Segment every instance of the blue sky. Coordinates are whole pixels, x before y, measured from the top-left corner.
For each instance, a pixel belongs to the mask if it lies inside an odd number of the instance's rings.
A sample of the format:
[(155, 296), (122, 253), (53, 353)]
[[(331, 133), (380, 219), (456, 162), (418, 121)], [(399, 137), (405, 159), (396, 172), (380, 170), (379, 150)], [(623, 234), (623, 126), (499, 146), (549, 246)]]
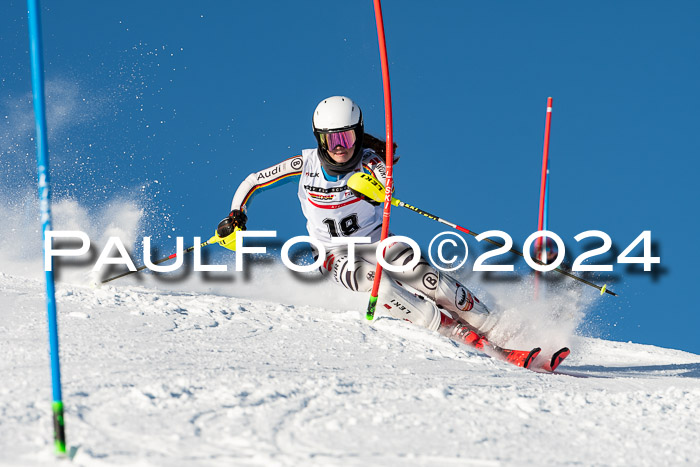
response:
[[(384, 1), (383, 6), (393, 93), (394, 136), (403, 157), (395, 169), (397, 197), (478, 232), (494, 229), (507, 231), (519, 246), (536, 229), (546, 97), (554, 97), (550, 158), (550, 229), (561, 235), (573, 257), (584, 250), (572, 237), (591, 228), (610, 234), (618, 254), (644, 230), (650, 230), (660, 264), (647, 274), (615, 263), (614, 276), (589, 276), (621, 294), (597, 299), (588, 313), (604, 337), (678, 348), (700, 353), (698, 307), (695, 301), (699, 191), (698, 187), (700, 38), (697, 29), (700, 7), (696, 2), (457, 2)], [(330, 95), (349, 95), (362, 106), (367, 132), (384, 134), (383, 94), (373, 4), (366, 2), (164, 2), (43, 2), (43, 26), (55, 197), (70, 196), (90, 207), (103, 206), (115, 198), (137, 196), (149, 211), (144, 234), (155, 235), (167, 251), (173, 247), (166, 235), (207, 236), (227, 213), (233, 191), (246, 175), (314, 146), (310, 116), (317, 102)], [(30, 83), (25, 2), (4, 1), (0, 18), (0, 119), (0, 162), (3, 195), (34, 186), (34, 152), (26, 140), (33, 130), (28, 118)], [(256, 197), (249, 213), (249, 228), (277, 230), (282, 238), (306, 233), (293, 186), (288, 185)], [(410, 236), (423, 245), (445, 228), (406, 211), (394, 209), (392, 231)]]

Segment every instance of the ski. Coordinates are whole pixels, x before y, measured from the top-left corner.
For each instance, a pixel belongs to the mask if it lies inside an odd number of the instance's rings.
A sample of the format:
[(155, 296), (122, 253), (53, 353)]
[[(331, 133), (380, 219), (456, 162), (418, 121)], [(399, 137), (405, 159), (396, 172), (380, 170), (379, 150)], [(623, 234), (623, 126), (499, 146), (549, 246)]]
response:
[(505, 360), (517, 366), (529, 369), (531, 364), (541, 351), (541, 348), (537, 347), (529, 351), (525, 350), (514, 350), (497, 348), (501, 356), (502, 355)]
[(539, 354), (542, 348), (537, 347), (530, 350), (516, 350), (503, 348), (491, 343), (485, 336), (479, 334), (468, 326), (463, 324), (459, 324), (454, 327), (451, 335), (460, 342), (464, 343), (493, 357), (506, 361), (519, 367), (528, 368)]
[(473, 327), (463, 322), (459, 322), (443, 314), (441, 325), (443, 334), (460, 343), (466, 344), (491, 356), (508, 362), (517, 366), (537, 371), (554, 372), (564, 359), (571, 353), (569, 347), (564, 347), (555, 352), (549, 360), (543, 364), (539, 364), (535, 367), (531, 366), (541, 351), (541, 347), (536, 347), (530, 350), (518, 350), (503, 348), (490, 342), (485, 336), (481, 334)]
[(568, 347), (564, 347), (554, 353), (551, 358), (549, 362), (545, 363), (543, 369), (549, 372), (554, 372), (560, 364), (570, 353), (570, 349)]

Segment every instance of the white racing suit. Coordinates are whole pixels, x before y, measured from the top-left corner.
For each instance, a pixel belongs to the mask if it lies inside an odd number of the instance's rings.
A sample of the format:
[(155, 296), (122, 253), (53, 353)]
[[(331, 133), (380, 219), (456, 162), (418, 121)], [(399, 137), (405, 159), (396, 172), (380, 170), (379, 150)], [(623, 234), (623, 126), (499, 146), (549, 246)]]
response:
[[(322, 167), (316, 149), (306, 149), (299, 155), (285, 160), (276, 165), (249, 175), (238, 188), (233, 198), (231, 210), (240, 209), (247, 213), (248, 205), (255, 195), (267, 189), (292, 181), (298, 181), (298, 197), (306, 219), (308, 233), (323, 244), (327, 252), (321, 271), (339, 284), (354, 291), (367, 292), (371, 290), (376, 266), (375, 245), (356, 245), (355, 271), (349, 269), (346, 245), (339, 248), (333, 237), (368, 237), (376, 244), (380, 238), (383, 206), (374, 206), (358, 197), (346, 184), (352, 173), (362, 172), (369, 173), (385, 185), (386, 171), (384, 163), (372, 150), (364, 149), (362, 158), (352, 172), (337, 176), (329, 176)], [(465, 287), (451, 276), (432, 268), (422, 257), (413, 270), (400, 273), (384, 271), (378, 296), (378, 308), (396, 318), (406, 320), (418, 325), (443, 332), (445, 328), (452, 328), (455, 322), (462, 320), (483, 333), (488, 331), (489, 310)], [(404, 265), (412, 259), (414, 253), (406, 244), (394, 243), (387, 248), (385, 259), (389, 264)]]
[[(422, 256), (416, 266), (406, 272), (383, 271), (378, 294), (377, 308), (398, 319), (405, 320), (432, 330), (437, 330), (454, 325), (453, 321), (467, 323), (482, 334), (486, 333), (493, 327), (488, 308), (470, 291), (461, 283), (448, 274), (431, 267)], [(357, 245), (352, 270), (346, 247), (328, 249), (325, 260), (320, 270), (325, 276), (329, 276), (337, 283), (351, 290), (363, 292), (371, 292), (376, 268), (376, 244), (370, 245)], [(402, 243), (390, 243), (386, 249), (384, 258), (387, 263), (396, 266), (405, 265), (413, 259), (414, 252), (409, 246)]]

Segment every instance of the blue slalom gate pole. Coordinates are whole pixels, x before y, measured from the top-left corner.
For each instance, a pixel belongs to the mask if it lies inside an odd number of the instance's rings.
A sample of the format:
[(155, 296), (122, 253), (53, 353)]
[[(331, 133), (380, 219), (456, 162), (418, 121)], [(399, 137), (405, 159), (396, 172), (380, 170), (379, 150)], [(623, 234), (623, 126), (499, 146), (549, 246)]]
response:
[[(51, 200), (49, 170), (48, 143), (44, 91), (43, 66), (43, 53), (41, 36), (40, 9), (38, 0), (28, 0), (28, 15), (33, 101), (36, 126), (37, 163), (38, 175), (38, 188), (40, 212), (40, 219), (42, 226), (42, 242), (44, 246), (44, 254), (46, 254), (46, 232), (51, 230), (51, 217), (50, 204)], [(60, 454), (66, 454), (66, 448), (63, 406), (61, 385), (56, 305), (53, 267), (45, 272), (46, 282), (47, 306), (53, 401), (52, 405), (54, 430), (54, 441), (56, 452)]]

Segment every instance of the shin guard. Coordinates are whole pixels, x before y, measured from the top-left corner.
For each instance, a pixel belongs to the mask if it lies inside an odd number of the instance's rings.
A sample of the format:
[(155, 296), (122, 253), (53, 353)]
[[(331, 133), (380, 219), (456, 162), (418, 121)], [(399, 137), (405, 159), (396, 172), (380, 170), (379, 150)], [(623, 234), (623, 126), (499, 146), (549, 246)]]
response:
[(417, 325), (436, 331), (440, 325), (441, 319), (441, 313), (437, 307), (433, 302), (413, 293), (407, 289), (399, 282), (394, 279), (385, 273), (382, 277), (379, 289), (377, 307), (382, 309), (395, 318), (405, 320)]

